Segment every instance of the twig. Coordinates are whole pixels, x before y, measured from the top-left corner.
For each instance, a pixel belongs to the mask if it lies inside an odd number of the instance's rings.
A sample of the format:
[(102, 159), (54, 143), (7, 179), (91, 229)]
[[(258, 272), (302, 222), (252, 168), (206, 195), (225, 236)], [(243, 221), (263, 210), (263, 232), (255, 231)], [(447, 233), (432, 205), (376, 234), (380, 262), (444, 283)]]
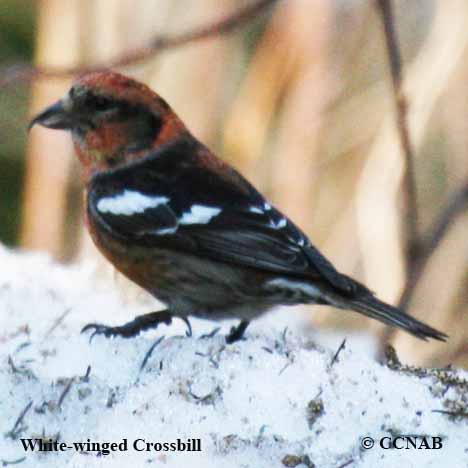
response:
[(206, 334), (204, 334), (200, 335), (199, 339), (207, 339), (212, 338), (222, 329), (219, 327), (215, 327), (212, 331)]
[(14, 363), (12, 358), (11, 355), (8, 355), (8, 361), (7, 359), (8, 364), (10, 367), (12, 372), (16, 374), (16, 373), (24, 376), (28, 378), (28, 379), (32, 379), (37, 380), (37, 378), (33, 372), (33, 371), (23, 366), (17, 367)]
[(432, 227), (429, 231), (429, 233), (423, 244), (424, 248), (423, 251), (428, 257), (432, 254), (447, 232), (452, 223), (461, 213), (468, 208), (468, 181), (465, 185), (457, 190), (451, 195), (446, 207), (441, 212), (439, 216), (435, 221)]
[(69, 392), (71, 388), (74, 381), (74, 378), (70, 378), (70, 379), (65, 387), (58, 400), (57, 405), (58, 408), (62, 408), (61, 407), (65, 398)]
[(63, 321), (66, 317), (71, 311), (73, 309), (69, 308), (68, 308), (57, 318), (49, 329), (45, 334), (44, 338), (48, 338)]
[(390, 66), (393, 88), (393, 92), (396, 111), (397, 128), (401, 145), (405, 159), (406, 168), (403, 181), (407, 204), (406, 223), (405, 222), (406, 231), (405, 235), (406, 239), (406, 254), (407, 272), (411, 271), (412, 265), (414, 261), (418, 257), (420, 244), (418, 228), (419, 226), (419, 215), (417, 203), (417, 196), (415, 179), (414, 160), (414, 154), (408, 129), (407, 112), (408, 107), (406, 98), (402, 88), (402, 64), (400, 51), (394, 24), (394, 18), (391, 0), (376, 0), (377, 7), (382, 19), (384, 28), (386, 45)]
[(10, 367), (13, 373), (17, 373), (19, 372), (17, 367), (15, 365), (11, 356), (12, 355), (8, 355), (8, 361), (7, 359), (8, 364)]
[(14, 460), (10, 461), (1, 459), (0, 462), (1, 466), (5, 467), (5, 466), (18, 464), (24, 462), (26, 459), (26, 457), (21, 457), (21, 458)]
[(446, 206), (437, 217), (425, 238), (421, 244), (419, 255), (410, 272), (403, 292), (400, 301), (400, 306), (404, 308), (408, 305), (415, 288), (420, 279), (427, 264), (431, 256), (446, 234), (449, 228), (459, 215), (460, 216), (468, 207), (468, 182), (452, 194)]
[(438, 410), (431, 410), (431, 412), (436, 413), (438, 413), (448, 415), (453, 417), (468, 418), (468, 412), (465, 412), (461, 410), (460, 411), (456, 411)]
[(341, 343), (334, 355), (330, 363), (330, 367), (332, 367), (337, 360), (339, 355), (341, 351), (345, 349), (346, 341), (346, 337)]
[(33, 405), (33, 401), (31, 400), (21, 412), (16, 421), (13, 427), (5, 436), (9, 436), (13, 439), (17, 438), (16, 437), (20, 432), (21, 431), (17, 431), (26, 415), (32, 406)]
[(86, 373), (79, 379), (83, 382), (87, 382), (89, 381), (89, 377), (91, 372), (91, 365), (88, 365), (87, 368)]
[(294, 360), (288, 360), (288, 361), (279, 372), (278, 375), (279, 376), (290, 366), (292, 365), (293, 361)]
[(259, 0), (254, 3), (243, 8), (228, 16), (192, 30), (170, 36), (155, 36), (146, 46), (136, 49), (113, 60), (86, 67), (81, 66), (68, 68), (40, 66), (35, 67), (27, 64), (23, 65), (16, 64), (0, 71), (0, 87), (4, 87), (19, 81), (28, 81), (39, 77), (54, 78), (66, 77), (110, 68), (127, 66), (146, 59), (165, 50), (179, 47), (216, 36), (228, 34), (252, 19), (263, 10), (276, 2), (278, 0)]
[(348, 466), (355, 461), (353, 460), (355, 459), (351, 459), (349, 460), (343, 464), (338, 467), (339, 468), (344, 468)]
[(151, 346), (145, 355), (143, 360), (140, 366), (139, 373), (141, 373), (144, 369), (147, 363), (155, 348), (164, 340), (165, 336), (164, 334), (163, 336), (159, 337)]

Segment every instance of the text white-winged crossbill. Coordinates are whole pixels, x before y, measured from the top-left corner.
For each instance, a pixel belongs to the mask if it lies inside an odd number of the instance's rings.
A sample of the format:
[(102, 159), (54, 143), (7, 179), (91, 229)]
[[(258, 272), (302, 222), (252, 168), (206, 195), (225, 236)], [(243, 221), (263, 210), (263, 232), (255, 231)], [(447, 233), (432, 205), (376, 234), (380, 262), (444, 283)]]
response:
[(278, 305), (307, 304), (323, 304), (353, 310), (392, 326), (400, 327), (419, 338), (445, 339), (446, 335), (415, 319), (404, 312), (379, 300), (364, 285), (337, 271), (290, 220), (276, 209), (244, 178), (195, 139), (165, 101), (145, 85), (115, 72), (105, 71), (85, 75), (75, 82), (66, 96), (35, 117), (30, 126), (38, 123), (48, 128), (69, 130), (80, 162), (86, 195), (86, 224), (97, 247), (117, 269), (166, 305), (166, 310), (143, 315), (122, 326), (112, 327), (100, 324), (89, 324), (84, 328), (106, 336), (118, 335), (129, 337), (179, 316), (188, 323), (188, 316), (210, 319), (237, 318), (242, 321), (227, 337), (228, 343), (240, 339), (251, 320)]

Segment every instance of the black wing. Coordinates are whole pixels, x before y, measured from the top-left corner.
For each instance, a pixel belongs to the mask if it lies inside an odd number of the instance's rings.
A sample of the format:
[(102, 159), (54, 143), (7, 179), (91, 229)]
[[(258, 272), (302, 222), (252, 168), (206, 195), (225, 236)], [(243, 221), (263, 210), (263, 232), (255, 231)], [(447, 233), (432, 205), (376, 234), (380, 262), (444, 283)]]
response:
[(143, 159), (112, 171), (96, 175), (88, 187), (88, 208), (90, 217), (110, 234), (130, 244), (164, 247), (230, 263), (293, 276), (316, 278), (328, 281), (332, 286), (345, 292), (353, 292), (357, 285), (354, 281), (338, 272), (310, 243), (306, 236), (289, 220), (268, 203), (239, 173), (225, 166), (212, 167), (218, 163), (200, 163), (200, 155), (207, 154), (207, 150), (197, 142), (186, 137), (167, 145)]

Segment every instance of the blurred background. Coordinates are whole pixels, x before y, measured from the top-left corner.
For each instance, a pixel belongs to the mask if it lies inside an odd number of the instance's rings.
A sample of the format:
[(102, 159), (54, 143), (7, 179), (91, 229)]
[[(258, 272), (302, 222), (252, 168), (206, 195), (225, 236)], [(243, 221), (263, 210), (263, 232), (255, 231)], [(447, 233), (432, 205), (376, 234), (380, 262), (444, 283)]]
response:
[[(394, 0), (394, 22), (402, 55), (408, 126), (412, 148), (418, 212), (417, 225), (421, 246), (439, 224), (446, 226), (441, 237), (416, 260), (408, 256), (405, 228), (410, 221), (404, 182), (405, 160), (397, 130), (394, 97), (382, 19), (374, 0), (282, 0), (269, 2), (230, 33), (168, 49), (117, 69), (149, 84), (171, 104), (195, 135), (234, 166), (297, 223), (340, 270), (361, 280), (385, 300), (398, 305), (409, 280), (413, 282), (404, 299), (411, 314), (451, 335), (448, 344), (424, 343), (356, 315), (315, 307), (311, 326), (326, 329), (366, 330), (396, 347), (402, 360), (425, 365), (468, 367), (468, 195), (460, 197), (462, 187), (468, 187), (468, 3), (464, 0)], [(211, 24), (253, 4), (255, 0), (3, 0), (0, 4), (0, 242), (12, 247), (45, 251), (61, 262), (77, 262), (84, 258), (99, 258), (81, 224), (81, 186), (68, 134), (40, 129), (27, 135), (26, 128), (29, 117), (67, 92), (72, 77), (47, 77), (27, 71), (27, 64), (56, 68), (85, 67), (109, 64), (131, 52), (145, 48), (155, 37), (175, 35)], [(456, 198), (456, 211), (446, 209)]]

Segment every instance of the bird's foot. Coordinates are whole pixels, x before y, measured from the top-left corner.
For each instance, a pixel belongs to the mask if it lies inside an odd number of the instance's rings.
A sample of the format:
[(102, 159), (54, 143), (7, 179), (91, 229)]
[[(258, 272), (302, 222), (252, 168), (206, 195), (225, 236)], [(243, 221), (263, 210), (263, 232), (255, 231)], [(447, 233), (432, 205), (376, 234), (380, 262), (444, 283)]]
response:
[(227, 344), (231, 344), (242, 339), (245, 331), (247, 328), (250, 322), (248, 321), (242, 320), (237, 327), (232, 327), (229, 334), (226, 337), (226, 342)]
[(103, 335), (108, 338), (110, 337), (119, 336), (125, 338), (130, 338), (136, 336), (142, 331), (157, 327), (161, 323), (165, 323), (166, 325), (170, 325), (172, 321), (172, 316), (168, 310), (149, 313), (138, 316), (133, 320), (121, 326), (109, 326), (97, 323), (91, 323), (86, 325), (80, 332), (83, 333), (92, 330), (89, 341), (91, 342), (95, 335)]

